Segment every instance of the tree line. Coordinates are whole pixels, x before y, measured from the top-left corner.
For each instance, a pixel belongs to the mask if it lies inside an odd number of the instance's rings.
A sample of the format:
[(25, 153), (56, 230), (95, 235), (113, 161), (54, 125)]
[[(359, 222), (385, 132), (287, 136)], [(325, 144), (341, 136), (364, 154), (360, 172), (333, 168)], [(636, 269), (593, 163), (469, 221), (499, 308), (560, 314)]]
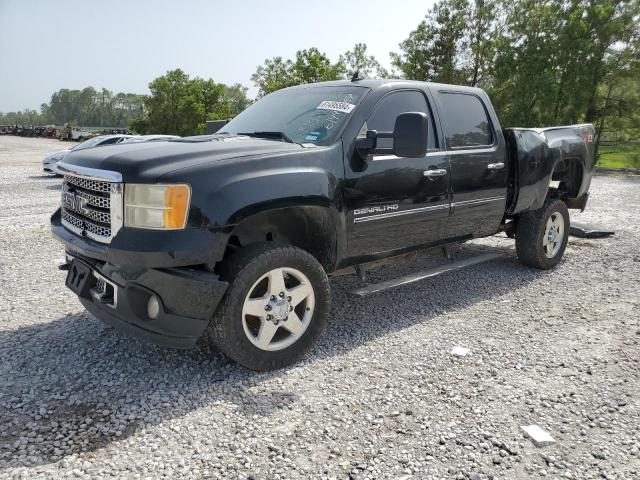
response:
[(597, 129), (596, 142), (618, 143), (640, 140), (640, 0), (439, 0), (428, 12), (425, 17), (399, 46), (399, 52), (390, 52), (392, 71), (385, 71), (376, 59), (366, 54), (366, 45), (360, 44), (333, 63), (316, 49), (298, 51), (295, 59), (271, 58), (258, 67), (252, 78), (262, 96), (278, 89), (301, 83), (348, 78), (356, 69), (364, 76), (399, 78), (482, 87), (488, 92), (503, 126), (540, 127), (584, 122), (595, 123)]
[(52, 124), (56, 125), (73, 124), (98, 127), (127, 127), (131, 119), (141, 117), (143, 113), (143, 107), (144, 95), (129, 93), (114, 93), (104, 88), (97, 90), (90, 86), (80, 90), (62, 89), (52, 94), (50, 102), (41, 104), (40, 111), (28, 110), (0, 114), (0, 124), (19, 125), (45, 125)]
[[(317, 48), (299, 50), (291, 60), (278, 56), (264, 60), (251, 77), (260, 97), (279, 89), (298, 84), (349, 78), (358, 70), (360, 77), (399, 78), (476, 86), (487, 90), (504, 126), (538, 127), (583, 122), (596, 123), (598, 141), (605, 140), (609, 143), (628, 142), (640, 138), (640, 0), (440, 0), (427, 12), (425, 17), (390, 56), (392, 70), (387, 70), (367, 50), (366, 44), (359, 43), (333, 61)], [(190, 76), (180, 70), (173, 70), (149, 83), (150, 95), (112, 93), (105, 89), (61, 90), (53, 94), (48, 104), (43, 104), (39, 112), (29, 110), (0, 115), (0, 123), (78, 123), (84, 125), (129, 126), (141, 133), (165, 133), (188, 135), (204, 132), (206, 120), (232, 118), (250, 104), (246, 88), (240, 84), (228, 85)]]

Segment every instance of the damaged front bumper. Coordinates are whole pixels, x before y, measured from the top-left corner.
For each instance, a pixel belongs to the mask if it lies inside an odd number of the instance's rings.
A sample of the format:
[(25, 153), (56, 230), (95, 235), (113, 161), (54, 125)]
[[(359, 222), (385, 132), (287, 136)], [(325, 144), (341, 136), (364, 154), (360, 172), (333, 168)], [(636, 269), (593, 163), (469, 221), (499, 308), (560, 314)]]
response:
[(217, 275), (206, 271), (183, 267), (158, 269), (142, 267), (121, 267), (67, 252), (65, 269), (69, 270), (67, 285), (79, 298), (84, 307), (102, 321), (120, 330), (145, 339), (159, 345), (177, 348), (192, 348), (203, 334), (228, 286), (226, 282), (220, 281)]
[(227, 283), (203, 266), (214, 262), (224, 247), (224, 238), (211, 232), (199, 230), (174, 232), (136, 231), (124, 228), (108, 246), (77, 235), (62, 227), (59, 209), (52, 217), (51, 227), (53, 236), (64, 244), (67, 263), (61, 268), (69, 270), (66, 284), (78, 297), (87, 310), (106, 323), (126, 332), (160, 345), (181, 348), (192, 348), (204, 332), (228, 287)]

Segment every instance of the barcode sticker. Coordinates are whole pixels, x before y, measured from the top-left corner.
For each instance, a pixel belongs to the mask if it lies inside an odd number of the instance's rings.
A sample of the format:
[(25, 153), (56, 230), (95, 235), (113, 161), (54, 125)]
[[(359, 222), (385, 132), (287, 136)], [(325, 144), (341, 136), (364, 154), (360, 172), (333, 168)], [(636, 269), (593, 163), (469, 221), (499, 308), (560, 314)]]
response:
[(345, 113), (350, 113), (355, 107), (355, 105), (347, 102), (329, 101), (323, 101), (316, 109), (321, 109), (337, 111)]

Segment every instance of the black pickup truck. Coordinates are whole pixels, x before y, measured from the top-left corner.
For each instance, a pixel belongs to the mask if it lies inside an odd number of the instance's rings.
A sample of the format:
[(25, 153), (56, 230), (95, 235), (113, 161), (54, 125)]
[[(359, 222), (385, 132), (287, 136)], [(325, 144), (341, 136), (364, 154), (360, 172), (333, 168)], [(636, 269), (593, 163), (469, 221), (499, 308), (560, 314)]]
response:
[(476, 88), (398, 80), (353, 80), (304, 85), (281, 90), (262, 98), (215, 134), (156, 143), (131, 144), (72, 152), (58, 167), (64, 174), (61, 207), (52, 217), (52, 234), (65, 245), (67, 262), (60, 267), (68, 271), (66, 283), (90, 312), (109, 324), (162, 345), (189, 348), (201, 340), (208, 341), (236, 361), (252, 369), (275, 369), (299, 359), (317, 340), (326, 324), (330, 301), (328, 274), (358, 269), (370, 262), (505, 231), (515, 239), (517, 256), (524, 265), (545, 269), (555, 266), (564, 254), (569, 232), (569, 209), (584, 209), (594, 168), (593, 125), (529, 129), (502, 129), (486, 93)]

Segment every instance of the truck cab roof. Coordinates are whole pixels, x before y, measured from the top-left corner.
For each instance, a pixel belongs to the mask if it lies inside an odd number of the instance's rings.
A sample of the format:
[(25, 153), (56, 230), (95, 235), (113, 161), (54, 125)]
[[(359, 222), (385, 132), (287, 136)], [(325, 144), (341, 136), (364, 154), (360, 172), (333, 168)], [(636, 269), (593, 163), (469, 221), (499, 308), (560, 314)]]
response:
[(354, 86), (358, 86), (368, 88), (373, 90), (382, 89), (417, 88), (423, 89), (425, 88), (437, 90), (441, 89), (451, 91), (467, 92), (476, 94), (485, 92), (482, 89), (473, 87), (411, 80), (397, 79), (364, 79), (355, 81), (345, 80), (341, 80), (321, 82), (292, 86), (286, 89), (302, 89), (333, 86), (335, 87)]

